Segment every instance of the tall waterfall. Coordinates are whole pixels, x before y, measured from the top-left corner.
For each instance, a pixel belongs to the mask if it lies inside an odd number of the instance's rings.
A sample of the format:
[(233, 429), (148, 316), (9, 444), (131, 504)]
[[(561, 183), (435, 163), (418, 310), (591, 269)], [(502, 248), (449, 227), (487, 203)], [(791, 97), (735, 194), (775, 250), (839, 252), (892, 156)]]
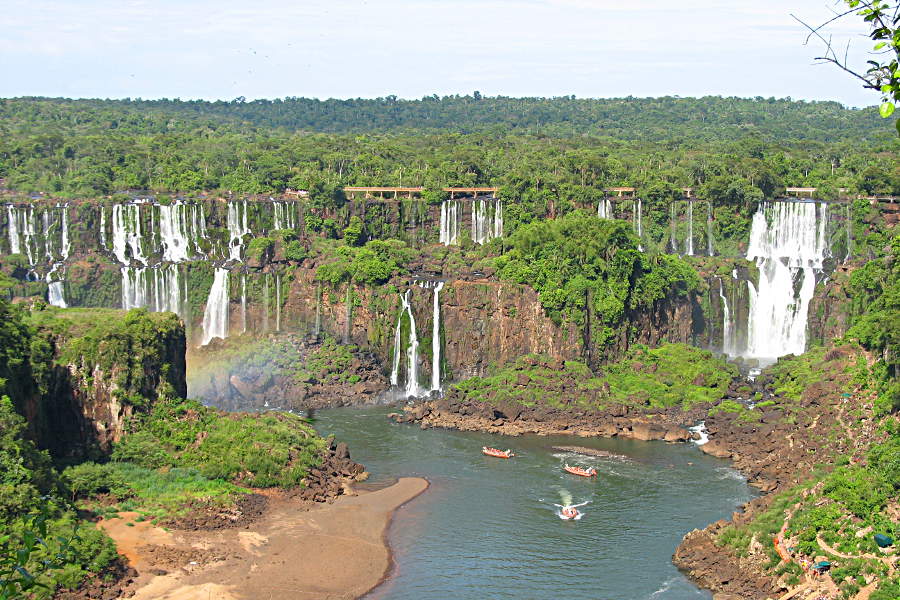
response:
[(410, 301), (412, 290), (408, 288), (405, 293), (400, 296), (401, 302), (401, 307), (394, 338), (394, 352), (391, 379), (392, 386), (399, 386), (399, 374), (401, 354), (401, 327), (404, 314), (408, 316), (410, 327), (406, 356), (407, 375), (405, 393), (406, 398), (420, 396), (421, 390), (418, 383), (418, 341), (415, 320)]
[(708, 256), (713, 256), (714, 252), (713, 245), (713, 224), (712, 215), (711, 202), (707, 201), (707, 248)]
[(772, 359), (791, 353), (798, 354), (805, 351), (808, 307), (814, 292), (817, 274), (821, 273), (823, 262), (829, 252), (826, 235), (828, 220), (827, 206), (820, 202), (779, 201), (775, 202), (761, 202), (753, 220), (747, 258), (756, 262), (760, 272), (758, 289), (748, 282), (750, 295), (747, 354), (752, 357)]
[(439, 237), (439, 242), (445, 245), (450, 245), (457, 244), (460, 230), (460, 202), (456, 200), (444, 200), (441, 205)]
[(278, 201), (272, 203), (273, 207), (273, 230), (290, 229), (296, 229), (296, 224), (295, 215), (293, 211), (293, 204), (284, 202), (276, 202)]
[(61, 208), (61, 256), (62, 260), (68, 259), (71, 249), (69, 236), (68, 217), (68, 205), (63, 205)]
[(128, 253), (129, 249), (133, 259), (145, 265), (148, 261), (144, 254), (142, 244), (140, 204), (114, 204), (112, 212), (113, 253), (121, 264), (130, 264)]
[(848, 203), (845, 208), (845, 213), (844, 217), (845, 221), (846, 249), (846, 253), (844, 258), (844, 262), (848, 261), (852, 254), (853, 237), (852, 236), (851, 205)]
[(399, 370), (401, 358), (401, 330), (402, 320), (405, 313), (405, 306), (406, 302), (404, 297), (401, 293), (401, 309), (398, 313), (397, 321), (394, 334), (392, 369), (390, 378), (391, 386), (396, 388), (399, 384)]
[(688, 210), (687, 214), (688, 228), (686, 243), (686, 255), (690, 256), (694, 256), (693, 233), (693, 199), (688, 199)]
[(54, 277), (58, 269), (63, 266), (62, 263), (55, 263), (47, 274), (45, 279), (48, 285), (48, 301), (50, 305), (62, 308), (67, 308), (68, 306), (64, 298), (63, 281)]
[(52, 261), (54, 257), (53, 248), (52, 230), (55, 223), (51, 224), (51, 212), (49, 209), (45, 209), (42, 214), (43, 236), (45, 248), (45, 255), (48, 260)]
[(246, 333), (247, 329), (247, 307), (246, 284), (246, 274), (242, 274), (241, 279), (241, 317), (242, 333)]
[(227, 204), (227, 226), (229, 233), (229, 258), (232, 260), (242, 261), (242, 256), (243, 236), (251, 232), (248, 226), (248, 213), (247, 200), (242, 201), (232, 201)]
[(198, 245), (197, 241), (201, 234), (196, 217), (195, 206), (189, 205), (182, 202), (176, 202), (170, 205), (158, 205), (159, 221), (159, 234), (163, 260), (174, 262), (181, 262), (191, 259), (192, 245), (195, 249)]
[(722, 352), (729, 356), (734, 356), (736, 353), (733, 328), (729, 309), (727, 299), (724, 293), (722, 280), (719, 277), (719, 295), (723, 310), (723, 339)]
[(496, 237), (502, 237), (503, 231), (503, 222), (502, 201), (495, 199), (480, 199), (474, 198), (471, 203), (472, 217), (472, 241), (478, 244), (483, 244)]
[(122, 308), (126, 310), (136, 308), (147, 307), (149, 303), (148, 292), (148, 286), (146, 282), (146, 268), (135, 268), (124, 266), (120, 269), (122, 277)]
[(440, 326), (440, 309), (439, 294), (444, 285), (444, 282), (438, 282), (434, 288), (433, 297), (433, 317), (432, 340), (432, 380), (431, 391), (441, 391), (441, 349)]
[(155, 267), (136, 267), (122, 266), (120, 270), (122, 275), (122, 309), (145, 308), (154, 312), (173, 312), (184, 318), (183, 288), (179, 269), (177, 264), (168, 264)]
[(105, 207), (102, 205), (100, 205), (100, 243), (102, 248), (108, 249), (107, 236), (106, 230), (107, 228), (106, 222), (107, 223)]
[(604, 219), (609, 219), (613, 218), (613, 210), (611, 200), (607, 198), (604, 198), (599, 201), (598, 205), (597, 216)]
[(279, 273), (276, 273), (275, 276), (276, 300), (276, 332), (281, 332), (281, 277)]
[(229, 270), (222, 268), (216, 268), (213, 283), (209, 293), (204, 313), (203, 324), (203, 333), (201, 345), (206, 345), (214, 338), (226, 339), (228, 335), (229, 299)]
[(20, 225), (18, 217), (18, 213), (13, 205), (7, 205), (7, 212), (8, 225), (7, 229), (11, 255), (12, 254), (21, 254), (20, 233)]

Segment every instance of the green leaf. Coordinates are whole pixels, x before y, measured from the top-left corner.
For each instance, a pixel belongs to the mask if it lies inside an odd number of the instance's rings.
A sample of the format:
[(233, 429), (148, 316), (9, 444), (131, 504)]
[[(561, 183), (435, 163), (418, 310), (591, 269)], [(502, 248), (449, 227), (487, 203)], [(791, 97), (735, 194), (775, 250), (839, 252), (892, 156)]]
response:
[(883, 118), (888, 118), (893, 114), (895, 109), (895, 105), (891, 101), (886, 101), (880, 105), (879, 110), (880, 113)]

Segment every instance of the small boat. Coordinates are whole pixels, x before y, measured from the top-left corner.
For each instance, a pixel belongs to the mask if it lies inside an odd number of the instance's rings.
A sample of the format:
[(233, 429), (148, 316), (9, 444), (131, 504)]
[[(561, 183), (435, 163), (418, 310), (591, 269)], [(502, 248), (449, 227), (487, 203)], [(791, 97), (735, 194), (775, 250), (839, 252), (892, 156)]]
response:
[(580, 512), (576, 508), (567, 506), (562, 508), (560, 512), (560, 517), (566, 520), (576, 520), (580, 516)]
[(567, 463), (564, 467), (565, 471), (572, 474), (584, 477), (593, 477), (597, 475), (597, 471), (592, 467), (586, 469), (581, 467), (573, 466), (569, 466)]
[(505, 450), (505, 451), (490, 447), (486, 447), (481, 448), (484, 455), (507, 459), (516, 456), (509, 449)]

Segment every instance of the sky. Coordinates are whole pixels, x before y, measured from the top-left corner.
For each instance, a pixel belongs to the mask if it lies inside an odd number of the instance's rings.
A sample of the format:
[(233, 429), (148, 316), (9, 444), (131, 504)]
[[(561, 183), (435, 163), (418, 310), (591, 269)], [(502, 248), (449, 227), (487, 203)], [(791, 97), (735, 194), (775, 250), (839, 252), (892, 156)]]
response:
[[(803, 45), (807, 34), (791, 13), (814, 25), (826, 21), (843, 5), (832, 0), (129, 0), (4, 0), (0, 27), (0, 97), (33, 96), (109, 98), (253, 99), (293, 96), (325, 98), (370, 98), (394, 95), (403, 98), (480, 92), (484, 95), (609, 97), (636, 96), (754, 96), (838, 101), (850, 106), (875, 105), (880, 98), (832, 65), (814, 65), (822, 44)], [(836, 45), (850, 43), (850, 62), (863, 68), (871, 44), (858, 17), (850, 17), (829, 28)]]

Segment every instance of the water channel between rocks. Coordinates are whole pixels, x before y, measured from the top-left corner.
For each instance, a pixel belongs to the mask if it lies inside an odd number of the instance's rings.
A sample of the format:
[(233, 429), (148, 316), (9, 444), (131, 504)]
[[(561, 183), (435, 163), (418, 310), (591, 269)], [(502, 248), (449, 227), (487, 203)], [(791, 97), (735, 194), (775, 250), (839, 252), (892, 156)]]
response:
[[(443, 430), (427, 430), (388, 422), (389, 407), (333, 409), (317, 412), (315, 426), (324, 435), (333, 434), (349, 444), (354, 459), (367, 467), (373, 484), (408, 475), (423, 476), (431, 482), (430, 490), (400, 510), (388, 534), (397, 565), (387, 580), (367, 597), (374, 599), (541, 599), (680, 600), (712, 597), (691, 584), (671, 563), (671, 555), (685, 533), (731, 515), (737, 506), (755, 496), (742, 477), (725, 462), (702, 454), (694, 445), (614, 439), (525, 436), (513, 438)], [(580, 522), (561, 521), (554, 512), (562, 494), (570, 494), (574, 502), (590, 501)], [(552, 446), (581, 445), (620, 455), (616, 457), (590, 457), (554, 450)], [(598, 479), (588, 480), (563, 473), (561, 467), (565, 463), (596, 466)], [(484, 444), (513, 449), (517, 456), (510, 460), (485, 457), (479, 451)]]

